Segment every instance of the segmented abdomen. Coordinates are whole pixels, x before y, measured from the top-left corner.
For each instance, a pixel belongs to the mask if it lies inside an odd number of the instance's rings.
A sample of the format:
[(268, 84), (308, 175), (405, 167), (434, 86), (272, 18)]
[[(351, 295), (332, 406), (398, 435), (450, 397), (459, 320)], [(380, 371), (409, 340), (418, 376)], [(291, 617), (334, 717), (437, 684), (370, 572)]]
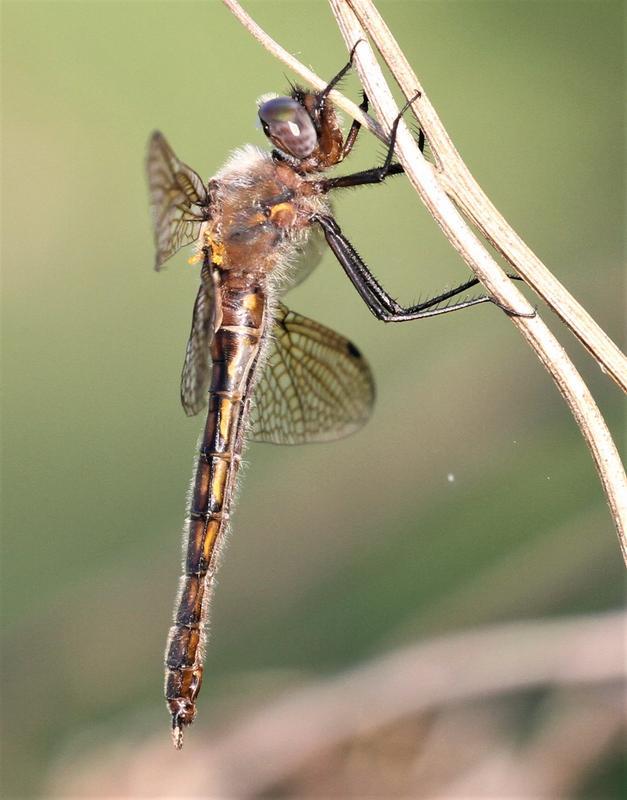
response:
[(255, 367), (259, 357), (264, 321), (265, 298), (259, 286), (229, 286), (226, 279), (221, 288), (221, 324), (214, 336), (211, 348), (212, 369), (207, 420), (199, 453), (187, 526), (184, 561), (184, 573), (181, 578), (173, 625), (170, 630), (166, 654), (165, 696), (172, 718), (173, 738), (177, 748), (182, 747), (183, 727), (191, 723), (195, 715), (195, 701), (202, 682), (204, 632), (212, 581), (216, 571), (221, 541), (224, 536), (242, 448), (244, 431)]

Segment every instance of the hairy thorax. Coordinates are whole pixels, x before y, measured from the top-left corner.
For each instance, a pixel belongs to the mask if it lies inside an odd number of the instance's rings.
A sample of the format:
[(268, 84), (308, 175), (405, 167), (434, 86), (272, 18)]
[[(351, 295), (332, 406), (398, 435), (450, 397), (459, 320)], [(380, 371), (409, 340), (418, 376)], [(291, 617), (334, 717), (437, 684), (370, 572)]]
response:
[(222, 269), (245, 273), (256, 272), (266, 276), (276, 269), (283, 270), (298, 251), (305, 245), (311, 225), (311, 215), (325, 212), (328, 208), (315, 183), (300, 176), (291, 167), (274, 161), (269, 154), (249, 145), (236, 151), (222, 169), (209, 184), (212, 202), (212, 216), (203, 226), (199, 247), (210, 249), (213, 262)]

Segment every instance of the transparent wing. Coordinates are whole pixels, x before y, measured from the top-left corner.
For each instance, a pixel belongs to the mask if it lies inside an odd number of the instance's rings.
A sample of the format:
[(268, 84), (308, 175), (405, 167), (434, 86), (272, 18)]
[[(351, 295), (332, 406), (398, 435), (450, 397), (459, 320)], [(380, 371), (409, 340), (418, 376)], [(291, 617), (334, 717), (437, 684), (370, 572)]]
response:
[(302, 247), (297, 247), (295, 260), (282, 275), (276, 280), (275, 289), (280, 296), (298, 285), (307, 278), (323, 257), (324, 253), (328, 252), (328, 247), (321, 228), (317, 226), (311, 230), (306, 244)]
[(187, 415), (192, 417), (207, 405), (207, 395), (211, 374), (211, 358), (210, 347), (216, 327), (216, 315), (215, 292), (210, 267), (204, 266), (201, 272), (201, 282), (194, 306), (191, 330), (187, 345), (181, 380), (181, 402)]
[(205, 185), (197, 173), (179, 160), (161, 133), (156, 130), (150, 138), (146, 163), (156, 250), (155, 269), (159, 269), (181, 247), (194, 241), (198, 238), (201, 222), (208, 217), (209, 198)]
[(284, 305), (278, 304), (269, 356), (255, 389), (251, 414), (251, 436), (254, 440), (280, 444), (297, 444), (335, 440), (352, 433), (365, 423), (369, 416), (374, 402), (374, 382), (368, 365), (355, 346), (345, 338), (320, 324), (290, 311)]

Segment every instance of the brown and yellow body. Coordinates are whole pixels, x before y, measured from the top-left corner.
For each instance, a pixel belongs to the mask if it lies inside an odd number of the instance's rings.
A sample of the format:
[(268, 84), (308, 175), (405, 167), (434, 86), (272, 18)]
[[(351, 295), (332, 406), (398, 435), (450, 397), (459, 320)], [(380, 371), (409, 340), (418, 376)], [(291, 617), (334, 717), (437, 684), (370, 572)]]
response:
[(224, 282), (221, 287), (222, 322), (214, 336), (211, 351), (213, 365), (209, 394), (209, 409), (199, 454), (189, 513), (184, 570), (180, 585), (178, 602), (166, 652), (166, 698), (173, 717), (175, 739), (182, 726), (191, 722), (195, 714), (194, 702), (202, 681), (202, 649), (203, 627), (218, 551), (217, 546), (228, 523), (229, 507), (240, 459), (247, 408), (251, 395), (249, 386), (254, 374), (254, 366), (259, 356), (266, 304), (265, 296), (259, 286), (242, 281)]
[(343, 159), (353, 146), (360, 125), (354, 123), (345, 139), (326, 95), (348, 67), (323, 92), (312, 93), (293, 87), (292, 96), (265, 101), (257, 109), (263, 130), (278, 149), (270, 153), (250, 145), (237, 149), (217, 175), (207, 183), (177, 157), (161, 133), (154, 131), (149, 144), (147, 168), (155, 236), (157, 270), (184, 245), (196, 242), (196, 254), (189, 262), (202, 263), (201, 283), (196, 300), (181, 381), (181, 402), (186, 413), (193, 416), (209, 405), (193, 483), (184, 544), (183, 573), (167, 645), (165, 693), (176, 747), (181, 748), (184, 728), (194, 720), (203, 672), (205, 628), (212, 586), (226, 532), (247, 430), (258, 441), (286, 444), (327, 441), (348, 435), (364, 424), (372, 408), (375, 392), (369, 367), (353, 344), (337, 333), (284, 307), (278, 297), (309, 270), (292, 271), (297, 258), (302, 254), (315, 221), (329, 213), (328, 186), (320, 174)]
[(181, 746), (183, 726), (191, 723), (195, 715), (195, 699), (201, 687), (202, 673), (204, 624), (221, 543), (227, 526), (257, 370), (260, 365), (272, 315), (276, 270), (285, 267), (296, 246), (303, 243), (308, 231), (307, 219), (322, 203), (314, 194), (299, 194), (303, 179), (256, 148), (249, 147), (237, 152), (211, 185), (213, 214), (200, 231), (199, 252), (212, 274), (215, 331), (211, 343), (211, 374), (208, 392), (208, 414), (199, 454), (189, 512), (184, 560), (177, 605), (166, 651), (166, 699), (172, 716), (175, 745)]
[[(203, 672), (204, 632), (212, 586), (229, 517), (241, 456), (247, 434), (256, 441), (287, 445), (331, 441), (351, 434), (365, 423), (374, 407), (375, 387), (369, 365), (352, 342), (321, 324), (289, 310), (278, 298), (309, 272), (311, 264), (292, 269), (305, 249), (311, 229), (321, 234), (357, 292), (376, 318), (385, 322), (403, 322), (447, 313), (490, 301), (515, 314), (488, 295), (448, 302), (478, 283), (476, 277), (417, 304), (403, 307), (374, 276), (331, 214), (327, 193), (340, 189), (375, 184), (404, 171), (402, 165), (393, 161), (396, 132), (404, 110), (420, 96), (419, 91), (393, 122), (387, 154), (381, 166), (329, 178), (323, 173), (342, 162), (352, 151), (361, 125), (356, 119), (344, 137), (329, 96), (352, 65), (352, 58), (321, 91), (313, 92), (292, 85), (290, 95), (261, 98), (257, 108), (260, 125), (275, 149), (268, 153), (250, 145), (237, 149), (217, 175), (207, 182), (178, 158), (161, 133), (155, 130), (149, 142), (147, 169), (155, 238), (157, 271), (183, 246), (196, 241), (197, 251), (189, 263), (203, 263), (181, 379), (181, 402), (190, 417), (209, 405), (193, 486), (184, 547), (184, 567), (166, 652), (166, 693), (175, 747), (181, 748), (184, 728), (194, 720)], [(417, 143), (424, 152), (426, 138), (420, 129)], [(367, 112), (369, 99), (364, 95), (359, 108)]]

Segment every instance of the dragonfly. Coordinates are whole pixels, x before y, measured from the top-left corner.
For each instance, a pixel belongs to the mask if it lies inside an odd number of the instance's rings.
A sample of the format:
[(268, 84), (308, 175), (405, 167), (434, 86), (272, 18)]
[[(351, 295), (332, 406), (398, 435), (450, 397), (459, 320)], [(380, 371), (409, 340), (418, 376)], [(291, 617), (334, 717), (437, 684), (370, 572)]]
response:
[[(325, 241), (368, 308), (380, 321), (399, 322), (434, 316), (495, 300), (487, 295), (448, 302), (479, 282), (475, 278), (416, 305), (403, 308), (376, 279), (333, 217), (329, 197), (333, 191), (381, 182), (404, 169), (392, 160), (400, 113), (392, 126), (386, 158), (381, 166), (332, 178), (324, 173), (348, 157), (358, 137), (360, 122), (354, 121), (345, 137), (329, 95), (352, 66), (352, 57), (321, 92), (292, 86), (289, 94), (258, 100), (258, 117), (272, 150), (246, 145), (235, 151), (216, 175), (206, 182), (176, 156), (161, 132), (155, 131), (148, 142), (147, 170), (158, 270), (183, 246), (195, 243), (195, 253), (189, 261), (200, 265), (200, 278), (181, 378), (181, 402), (187, 416), (208, 410), (198, 454), (186, 524), (183, 569), (165, 654), (165, 693), (175, 748), (182, 748), (184, 731), (193, 722), (202, 681), (208, 608), (246, 440), (285, 444), (334, 441), (359, 429), (371, 415), (375, 396), (373, 375), (359, 349), (342, 335), (287, 308), (280, 298), (308, 272), (306, 253)], [(368, 99), (364, 93), (360, 109), (368, 111)], [(424, 152), (425, 140), (421, 130), (417, 141)]]

